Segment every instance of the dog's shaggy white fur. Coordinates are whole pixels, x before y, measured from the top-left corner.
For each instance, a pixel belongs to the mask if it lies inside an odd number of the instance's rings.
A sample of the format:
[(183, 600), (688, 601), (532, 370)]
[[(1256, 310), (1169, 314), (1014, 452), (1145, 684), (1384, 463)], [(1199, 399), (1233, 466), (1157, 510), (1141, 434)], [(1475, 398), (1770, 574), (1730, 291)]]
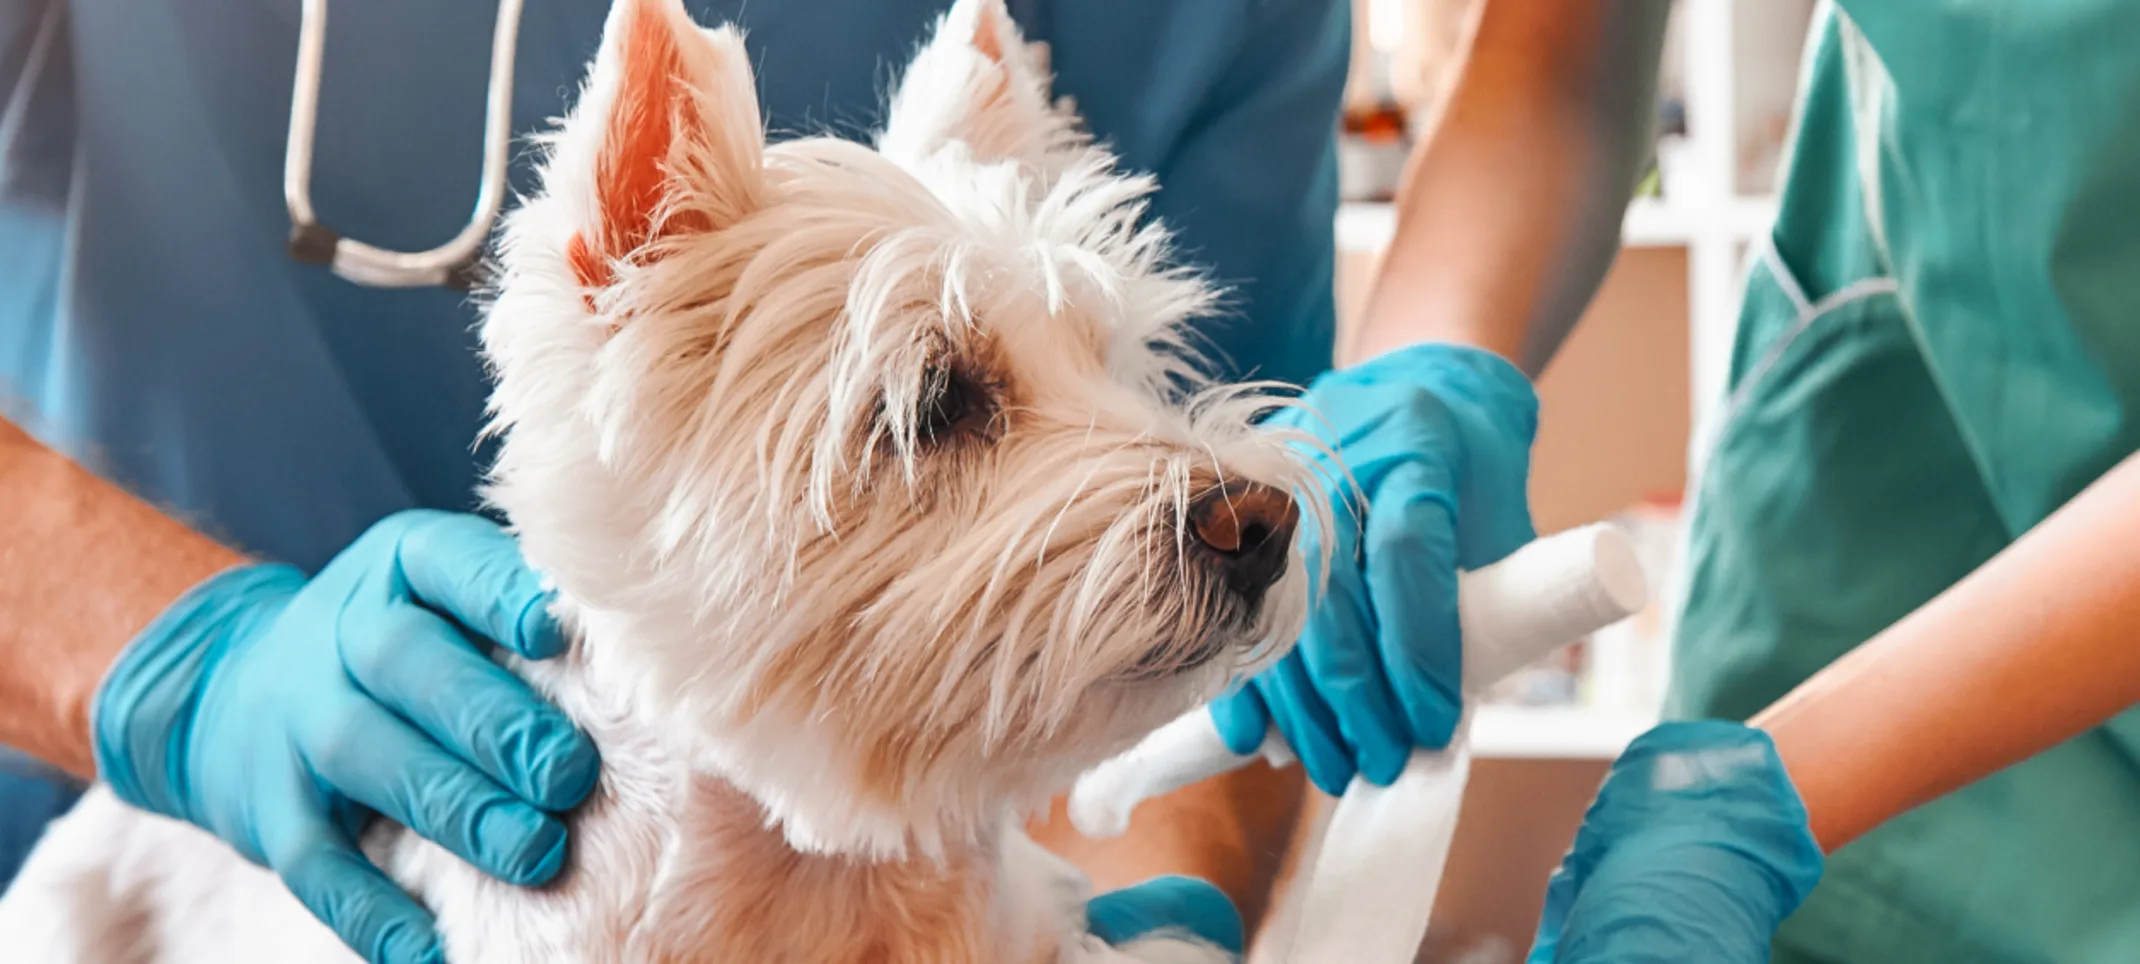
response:
[[(604, 778), (573, 818), (574, 856), (557, 884), (535, 891), (495, 882), (396, 826), (375, 827), (367, 851), (437, 914), (453, 962), (1000, 962), (1224, 960), (1223, 952), (1176, 935), (1110, 949), (1084, 932), (1084, 880), (1021, 836), (1017, 821), (1094, 765), (1276, 654), (1298, 629), (1307, 596), (1287, 496), (1316, 490), (1282, 438), (1250, 428), (1270, 397), (1198, 381), (1180, 327), (1215, 304), (1212, 288), (1166, 261), (1164, 232), (1143, 218), (1149, 180), (1123, 175), (1050, 93), (1044, 50), (1022, 42), (998, 0), (959, 0), (905, 74), (876, 147), (823, 137), (767, 145), (740, 36), (694, 25), (677, 0), (618, 0), (586, 90), (548, 143), (540, 191), (509, 219), (483, 333), (502, 443), (489, 498), (508, 515), (578, 641), (566, 658), (513, 667), (588, 730), (603, 751)], [(48, 962), (340, 962), (351, 958), (272, 878), (193, 827), (132, 810), (99, 788), (53, 829), (0, 909), (0, 946), (9, 960)]]

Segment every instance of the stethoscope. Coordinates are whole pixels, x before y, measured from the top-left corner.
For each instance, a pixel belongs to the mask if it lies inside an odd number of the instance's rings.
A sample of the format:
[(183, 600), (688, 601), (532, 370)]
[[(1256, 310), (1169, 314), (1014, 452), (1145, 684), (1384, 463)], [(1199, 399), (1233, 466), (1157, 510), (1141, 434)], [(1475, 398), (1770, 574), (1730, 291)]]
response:
[(292, 226), (288, 247), (291, 257), (303, 262), (328, 265), (337, 276), (363, 286), (394, 288), (438, 286), (470, 288), (482, 281), (482, 249), (504, 204), (511, 135), (513, 76), (522, 0), (500, 0), (494, 32), (486, 110), (482, 176), (473, 214), (457, 235), (441, 246), (418, 252), (391, 251), (349, 238), (318, 222), (311, 201), (310, 184), (328, 0), (303, 0), (284, 175), (284, 194)]
[[(285, 160), (284, 195), (292, 226), (287, 251), (298, 261), (329, 266), (336, 275), (362, 286), (389, 288), (441, 286), (471, 289), (483, 280), (482, 250), (505, 201), (511, 130), (514, 67), (523, 0), (500, 0), (494, 31), (486, 105), (483, 170), (474, 210), (462, 230), (442, 246), (419, 252), (392, 251), (351, 239), (318, 222), (311, 200), (310, 186), (327, 14), (327, 0), (302, 0), (299, 43)], [(1028, 40), (1043, 40), (1042, 0), (1007, 0), (1013, 17), (1026, 28)]]

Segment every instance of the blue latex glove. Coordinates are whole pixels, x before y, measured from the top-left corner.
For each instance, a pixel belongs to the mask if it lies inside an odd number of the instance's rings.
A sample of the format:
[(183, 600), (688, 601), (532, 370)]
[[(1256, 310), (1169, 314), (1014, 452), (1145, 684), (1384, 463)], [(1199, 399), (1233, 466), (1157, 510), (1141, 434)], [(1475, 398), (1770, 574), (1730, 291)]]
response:
[(1543, 917), (1528, 964), (1625, 964), (1696, 961), (1706, 964), (1766, 964), (1774, 931), (1800, 905), (1822, 875), (1824, 859), (1810, 831), (1806, 811), (1766, 733), (1730, 722), (1664, 724), (1635, 741), (1614, 765), (1568, 856), (1549, 884)]
[(1222, 891), (1205, 881), (1182, 876), (1166, 876), (1093, 898), (1087, 905), (1089, 931), (1114, 946), (1161, 931), (1182, 930), (1238, 955), (1243, 949), (1244, 927), (1236, 909)]
[(430, 916), (356, 850), (357, 837), (372, 812), (391, 818), (501, 879), (532, 886), (555, 875), (565, 855), (565, 826), (546, 812), (572, 808), (592, 790), (599, 769), (595, 748), (567, 719), (485, 654), (492, 642), (534, 659), (560, 654), (566, 639), (545, 610), (550, 597), (526, 567), (512, 538), (480, 516), (406, 511), (376, 524), (309, 581), (294, 567), (261, 564), (229, 570), (188, 591), (125, 649), (102, 685), (92, 715), (99, 775), (128, 803), (202, 826), (278, 875), (309, 909), (373, 964), (437, 963), (443, 956)]
[[(1211, 707), (1220, 733), (1235, 753), (1252, 753), (1274, 722), (1316, 786), (1340, 795), (1356, 772), (1383, 786), (1400, 775), (1413, 747), (1440, 748), (1450, 742), (1461, 708), (1461, 652), (1455, 573), (1493, 563), (1535, 538), (1527, 501), (1529, 450), (1536, 428), (1536, 398), (1527, 379), (1507, 361), (1477, 348), (1431, 344), (1408, 347), (1317, 379), (1303, 399), (1310, 410), (1282, 409), (1269, 421), (1308, 432), (1339, 454), (1341, 467), (1316, 456), (1335, 513), (1329, 571), (1297, 648), (1272, 668)], [(1319, 576), (1319, 533), (1309, 525), (1302, 539), (1312, 576)]]

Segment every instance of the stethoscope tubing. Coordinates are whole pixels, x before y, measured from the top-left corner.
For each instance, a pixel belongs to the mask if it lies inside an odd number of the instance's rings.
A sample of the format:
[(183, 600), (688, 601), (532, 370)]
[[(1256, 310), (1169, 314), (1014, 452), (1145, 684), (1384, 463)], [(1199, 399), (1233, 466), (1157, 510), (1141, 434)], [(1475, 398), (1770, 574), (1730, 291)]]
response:
[(436, 286), (470, 287), (481, 281), (481, 254), (505, 200), (511, 136), (514, 67), (523, 0), (500, 0), (494, 31), (486, 105), (483, 166), (477, 199), (468, 223), (448, 242), (423, 252), (394, 252), (343, 236), (318, 221), (310, 193), (326, 30), (327, 0), (303, 0), (284, 173), (284, 195), (292, 226), (288, 250), (299, 261), (328, 265), (337, 275), (362, 286), (396, 288)]

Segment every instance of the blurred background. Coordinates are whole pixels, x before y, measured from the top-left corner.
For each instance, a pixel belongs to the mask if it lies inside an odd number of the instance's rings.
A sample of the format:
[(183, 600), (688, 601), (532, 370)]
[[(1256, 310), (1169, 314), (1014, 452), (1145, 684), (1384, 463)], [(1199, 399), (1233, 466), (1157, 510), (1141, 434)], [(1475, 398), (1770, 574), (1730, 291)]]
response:
[[(1544, 880), (1563, 854), (1610, 759), (1657, 719), (1670, 660), (1668, 613), (1677, 591), (1677, 553), (1688, 464), (1701, 445), (1705, 403), (1721, 394), (1744, 254), (1773, 218), (1773, 184), (1796, 90), (1796, 71), (1815, 0), (1677, 0), (1664, 56), (1655, 165), (1625, 219), (1622, 252), (1586, 318), (1539, 384), (1543, 413), (1535, 454), (1531, 499), (1540, 533), (1615, 517), (1638, 539), (1653, 578), (1653, 608), (1509, 682), (1479, 714), (1473, 733), (1478, 755), (1455, 848), (1422, 959), (1449, 964), (1505, 964), (1522, 960), (1536, 922)], [(1389, 205), (1406, 154), (1463, 55), (1477, 0), (1355, 0), (1355, 39), (1343, 142), (1342, 207), (1338, 218), (1340, 339), (1355, 318), (1395, 221)]]

